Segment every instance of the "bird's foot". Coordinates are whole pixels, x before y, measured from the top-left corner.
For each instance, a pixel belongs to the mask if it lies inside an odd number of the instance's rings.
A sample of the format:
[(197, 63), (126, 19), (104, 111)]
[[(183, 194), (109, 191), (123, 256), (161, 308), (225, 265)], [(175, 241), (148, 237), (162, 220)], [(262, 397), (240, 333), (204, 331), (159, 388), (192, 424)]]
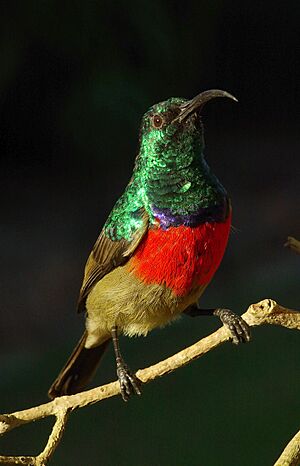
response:
[(231, 333), (232, 337), (232, 341), (234, 344), (245, 343), (250, 341), (251, 337), (250, 327), (248, 325), (243, 319), (242, 317), (236, 314), (232, 310), (219, 308), (214, 311), (214, 315), (218, 316), (223, 324), (228, 327)]
[(141, 381), (137, 378), (135, 374), (131, 372), (127, 365), (123, 362), (119, 362), (117, 365), (117, 374), (120, 386), (121, 394), (124, 401), (127, 402), (132, 394), (141, 395)]

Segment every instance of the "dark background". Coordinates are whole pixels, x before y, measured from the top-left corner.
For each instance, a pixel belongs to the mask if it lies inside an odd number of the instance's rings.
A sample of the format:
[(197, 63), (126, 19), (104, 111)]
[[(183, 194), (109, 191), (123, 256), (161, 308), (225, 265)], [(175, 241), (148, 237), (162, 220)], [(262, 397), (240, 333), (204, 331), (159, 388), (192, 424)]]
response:
[[(298, 1), (233, 2), (229, 0), (205, 1), (75, 1), (69, 2), (28, 0), (0, 2), (0, 60), (1, 250), (0, 378), (1, 412), (8, 412), (45, 402), (47, 390), (84, 328), (83, 316), (76, 315), (75, 305), (86, 258), (110, 210), (129, 179), (137, 146), (139, 119), (150, 105), (171, 96), (191, 97), (204, 89), (217, 88), (228, 90), (238, 97), (239, 105), (220, 99), (207, 106), (204, 117), (208, 161), (231, 195), (236, 228), (219, 271), (202, 301), (203, 307), (224, 306), (242, 313), (250, 303), (269, 296), (290, 307), (299, 307), (299, 257), (282, 246), (288, 234), (299, 236), (299, 33), (300, 11)], [(299, 428), (299, 338), (298, 333), (281, 328), (264, 327), (254, 331), (252, 344), (237, 348), (227, 344), (177, 372), (145, 387), (142, 399), (133, 399), (126, 405), (117, 397), (76, 413), (70, 419), (65, 436), (51, 462), (52, 466), (199, 466), (263, 466), (273, 463), (286, 443)], [(124, 352), (132, 368), (144, 367), (174, 353), (217, 328), (219, 321), (209, 317), (196, 320), (185, 318), (172, 326), (152, 332), (147, 339), (121, 339)], [(41, 451), (48, 433), (45, 421), (12, 432), (1, 440), (1, 453), (31, 454)], [(94, 383), (100, 384), (116, 378), (111, 348)]]

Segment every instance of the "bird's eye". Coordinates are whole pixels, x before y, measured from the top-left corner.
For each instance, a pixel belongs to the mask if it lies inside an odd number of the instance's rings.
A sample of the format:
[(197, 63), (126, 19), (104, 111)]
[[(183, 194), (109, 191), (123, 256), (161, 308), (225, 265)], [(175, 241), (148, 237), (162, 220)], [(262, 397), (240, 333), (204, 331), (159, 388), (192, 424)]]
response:
[(163, 118), (159, 115), (157, 114), (152, 117), (152, 123), (154, 127), (158, 129), (162, 127), (164, 123), (164, 122)]

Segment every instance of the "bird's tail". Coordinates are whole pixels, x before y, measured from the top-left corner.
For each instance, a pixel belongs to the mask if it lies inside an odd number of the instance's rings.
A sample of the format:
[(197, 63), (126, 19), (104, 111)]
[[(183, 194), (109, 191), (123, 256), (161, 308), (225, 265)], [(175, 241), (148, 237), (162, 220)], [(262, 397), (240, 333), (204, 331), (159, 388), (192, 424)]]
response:
[(84, 347), (87, 335), (86, 331), (78, 343), (67, 362), (50, 388), (47, 395), (52, 399), (60, 396), (74, 394), (83, 390), (94, 375), (97, 368), (108, 344), (110, 339), (106, 340), (98, 346), (89, 349)]

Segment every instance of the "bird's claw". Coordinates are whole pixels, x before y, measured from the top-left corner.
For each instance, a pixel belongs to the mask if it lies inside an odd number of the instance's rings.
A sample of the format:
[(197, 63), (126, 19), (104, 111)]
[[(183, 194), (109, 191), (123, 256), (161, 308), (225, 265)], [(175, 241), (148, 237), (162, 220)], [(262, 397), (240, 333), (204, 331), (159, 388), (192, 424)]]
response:
[(250, 341), (251, 337), (250, 327), (248, 325), (243, 319), (242, 317), (236, 314), (232, 311), (228, 309), (216, 309), (215, 313), (220, 319), (224, 325), (228, 327), (231, 333), (232, 337), (232, 341), (234, 344), (245, 343)]
[(129, 368), (124, 363), (120, 363), (117, 367), (117, 374), (120, 386), (121, 394), (124, 401), (127, 402), (132, 394), (141, 395), (141, 381), (137, 378), (135, 374), (131, 372)]

